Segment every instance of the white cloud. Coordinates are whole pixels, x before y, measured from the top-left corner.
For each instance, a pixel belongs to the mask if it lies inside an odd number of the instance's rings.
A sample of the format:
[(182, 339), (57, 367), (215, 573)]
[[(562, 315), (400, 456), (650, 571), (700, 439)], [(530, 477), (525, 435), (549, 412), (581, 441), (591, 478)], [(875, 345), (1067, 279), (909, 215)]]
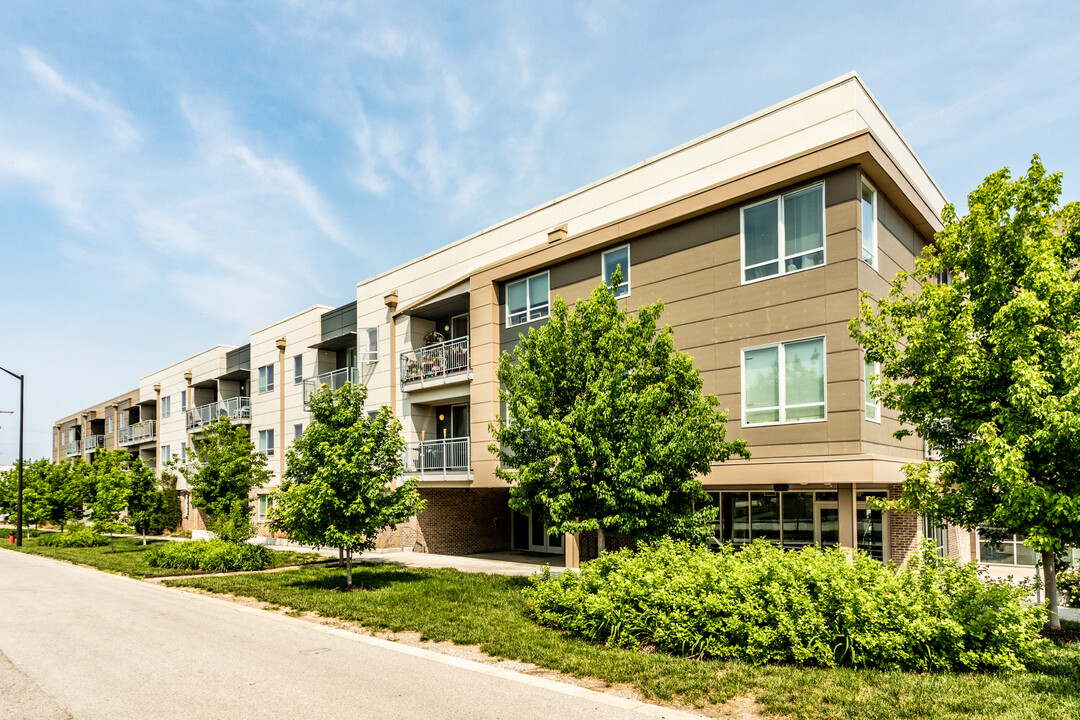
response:
[(128, 118), (128, 113), (111, 102), (104, 91), (95, 85), (91, 85), (89, 90), (84, 90), (67, 80), (53, 67), (47, 63), (36, 49), (29, 47), (22, 47), (21, 52), (25, 65), (35, 79), (42, 85), (53, 92), (71, 100), (101, 116), (108, 125), (115, 142), (120, 147), (126, 149), (136, 145), (140, 139), (140, 135)]

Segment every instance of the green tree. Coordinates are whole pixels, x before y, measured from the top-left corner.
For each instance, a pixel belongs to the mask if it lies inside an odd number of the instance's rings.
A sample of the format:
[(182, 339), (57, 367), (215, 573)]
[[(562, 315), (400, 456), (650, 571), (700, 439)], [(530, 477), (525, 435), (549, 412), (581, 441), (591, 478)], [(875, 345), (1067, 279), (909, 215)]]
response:
[(152, 532), (159, 534), (165, 530), (174, 531), (182, 522), (182, 509), (179, 494), (176, 488), (177, 476), (167, 465), (163, 470), (159, 479), (159, 488), (162, 498), (162, 504), (153, 517), (151, 524)]
[[(515, 351), (502, 354), (497, 372), (501, 398), (507, 408), (507, 420), (498, 419), (491, 427), (495, 443), (488, 448), (499, 458), (498, 476), (511, 484), (511, 507), (522, 514), (535, 513), (555, 533), (597, 532), (599, 551), (605, 551), (605, 534), (621, 531), (637, 542), (668, 535), (693, 540), (703, 539), (716, 515), (698, 477), (709, 472), (711, 463), (725, 461), (733, 454), (749, 458), (744, 440), (725, 441), (726, 411), (719, 410), (716, 397), (702, 393), (702, 380), (690, 356), (675, 349), (671, 327), (657, 327), (664, 303), (641, 307), (635, 315), (621, 308), (609, 288), (601, 284), (587, 300), (577, 302), (572, 310), (557, 296), (548, 323), (521, 336)], [(613, 286), (621, 282), (617, 272)]]
[(90, 479), (94, 488), (93, 499), (91, 503), (91, 521), (94, 532), (110, 535), (110, 552), (115, 552), (114, 536), (131, 528), (124, 514), (130, 494), (130, 483), (129, 470), (130, 454), (124, 449), (96, 451), (90, 466)]
[(45, 520), (65, 531), (69, 522), (81, 520), (88, 495), (89, 477), (89, 466), (80, 458), (73, 458), (57, 463), (50, 463), (43, 473), (44, 489), (43, 495)]
[(294, 441), (287, 454), (286, 475), (279, 490), (274, 493), (268, 521), (273, 529), (287, 532), (292, 540), (313, 546), (338, 548), (346, 557), (346, 588), (352, 587), (352, 553), (373, 548), (378, 532), (391, 528), (423, 510), (424, 506), (413, 481), (391, 488), (403, 470), (404, 441), (401, 435), (401, 426), (388, 407), (383, 406), (369, 419), (363, 408), (368, 393), (364, 386), (347, 383), (335, 392), (325, 386), (309, 398), (311, 421), (301, 437)]
[(208, 514), (210, 528), (221, 538), (233, 542), (243, 542), (254, 534), (249, 497), (252, 490), (267, 483), (273, 475), (266, 467), (266, 457), (254, 447), (245, 426), (232, 424), (228, 417), (221, 417), (203, 428), (203, 438), (194, 440), (195, 460), (194, 469), (181, 468), (191, 488), (193, 504)]
[[(877, 301), (865, 294), (860, 302), (860, 314), (850, 322), (851, 335), (865, 348), (867, 359), (883, 363), (874, 387), (885, 405), (897, 409), (903, 426), (896, 437), (917, 433), (939, 454), (939, 459), (906, 465), (902, 497), (893, 507), (917, 512), (972, 530), (977, 528), (992, 541), (1016, 533), (1040, 553), (1052, 627), (1058, 627), (1056, 573), (1064, 548), (1080, 543), (1080, 210), (1075, 203), (1060, 208), (1061, 174), (1048, 174), (1036, 155), (1026, 175), (1013, 180), (1007, 168), (988, 176), (968, 197), (969, 214), (960, 218), (951, 204), (943, 210), (944, 229), (917, 259), (913, 273), (899, 272), (887, 297)], [(952, 284), (937, 281), (951, 271)]]
[(127, 513), (130, 523), (142, 537), (142, 544), (146, 546), (146, 536), (153, 526), (155, 518), (163, 507), (164, 501), (163, 493), (159, 487), (152, 468), (136, 457), (129, 457), (127, 468), (129, 476), (128, 481)]

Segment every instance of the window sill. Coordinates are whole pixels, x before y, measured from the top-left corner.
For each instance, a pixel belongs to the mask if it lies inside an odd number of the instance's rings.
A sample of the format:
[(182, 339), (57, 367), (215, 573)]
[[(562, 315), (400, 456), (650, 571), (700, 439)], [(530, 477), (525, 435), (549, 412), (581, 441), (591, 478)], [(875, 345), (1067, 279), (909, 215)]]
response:
[(750, 280), (745, 280), (745, 268), (740, 268), (743, 278), (741, 284), (742, 286), (755, 284), (766, 281), (789, 276), (825, 267), (827, 263), (823, 262), (821, 264), (805, 268), (801, 268), (790, 271), (767, 276)]
[(743, 420), (741, 426), (745, 428), (770, 427), (792, 425), (802, 425), (807, 424), (822, 423), (827, 421), (827, 413), (825, 418), (801, 420), (792, 420), (772, 422), (762, 423), (757, 423), (747, 424)]

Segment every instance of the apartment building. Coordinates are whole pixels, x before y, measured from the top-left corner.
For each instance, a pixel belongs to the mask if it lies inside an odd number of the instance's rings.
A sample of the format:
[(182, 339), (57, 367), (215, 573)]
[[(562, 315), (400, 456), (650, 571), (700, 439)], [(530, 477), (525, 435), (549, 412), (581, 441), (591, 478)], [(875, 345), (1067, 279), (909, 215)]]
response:
[[(974, 535), (867, 508), (867, 497), (898, 495), (904, 463), (924, 457), (921, 440), (893, 438), (898, 418), (869, 395), (867, 377), (876, 371), (846, 332), (861, 292), (883, 295), (898, 269), (912, 269), (916, 256), (940, 228), (944, 195), (856, 73), (846, 75), (356, 285), (356, 302), (337, 308), (315, 307), (252, 334), (249, 346), (218, 346), (143, 378), (134, 405), (138, 423), (157, 420), (157, 434), (138, 451), (183, 459), (201, 424), (222, 413), (251, 428), (251, 439), (266, 453), (277, 483), (283, 470), (283, 449), (307, 421), (304, 400), (316, 386), (359, 381), (369, 388), (369, 406), (390, 405), (407, 435), (406, 477), (416, 479), (428, 508), (411, 523), (408, 545), (432, 552), (462, 554), (509, 549), (561, 554), (570, 566), (595, 553), (595, 537), (553, 537), (535, 518), (510, 512), (507, 485), (496, 477), (489, 424), (502, 414), (495, 374), (498, 359), (527, 331), (544, 323), (556, 295), (570, 302), (585, 297), (619, 267), (625, 281), (614, 291), (630, 310), (663, 299), (678, 347), (692, 356), (706, 387), (729, 412), (728, 437), (745, 437), (753, 457), (715, 465), (703, 481), (718, 509), (717, 537), (738, 544), (761, 537), (789, 548), (818, 543), (862, 548), (883, 560), (904, 560), (920, 535), (934, 536), (942, 551), (966, 559), (982, 559), (1014, 571), (1029, 561), (1022, 545), (982, 547)], [(69, 417), (57, 425), (58, 436), (97, 431)], [(406, 544), (400, 533), (383, 538), (387, 544)]]

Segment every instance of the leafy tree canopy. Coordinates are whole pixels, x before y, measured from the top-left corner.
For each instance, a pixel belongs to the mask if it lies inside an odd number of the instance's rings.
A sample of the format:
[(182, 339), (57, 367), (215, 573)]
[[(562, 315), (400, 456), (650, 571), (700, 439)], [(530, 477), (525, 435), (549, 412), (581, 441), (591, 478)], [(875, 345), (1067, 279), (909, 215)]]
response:
[(348, 557), (347, 585), (351, 586), (351, 553), (373, 548), (378, 532), (403, 522), (423, 510), (424, 504), (412, 481), (393, 489), (394, 481), (402, 474), (404, 442), (401, 435), (401, 426), (388, 407), (383, 406), (369, 419), (363, 408), (368, 393), (364, 386), (347, 383), (335, 392), (325, 386), (309, 398), (311, 421), (301, 437), (288, 449), (286, 475), (279, 491), (274, 494), (268, 520), (273, 529), (285, 531), (295, 541), (317, 547), (336, 547)]
[[(850, 322), (851, 335), (865, 348), (868, 359), (883, 363), (874, 387), (886, 406), (897, 409), (904, 427), (896, 436), (917, 433), (941, 456), (938, 460), (908, 465), (899, 508), (914, 510), (969, 529), (987, 525), (986, 536), (1021, 533), (1028, 545), (1043, 553), (1048, 597), (1053, 595), (1055, 560), (1068, 545), (1080, 544), (1080, 210), (1075, 203), (1060, 207), (1061, 173), (1048, 174), (1036, 155), (1027, 174), (1014, 180), (1007, 168), (990, 175), (968, 198), (969, 214), (959, 218), (952, 204), (943, 209), (944, 229), (917, 259), (913, 273), (899, 272), (887, 297), (877, 301), (867, 295), (860, 300), (860, 314)], [(952, 284), (937, 282), (946, 272), (952, 273)]]
[(268, 483), (273, 474), (266, 468), (266, 457), (256, 449), (249, 437), (247, 427), (232, 424), (228, 417), (221, 417), (203, 428), (202, 436), (194, 441), (196, 461), (192, 469), (181, 468), (191, 488), (193, 504), (207, 514), (215, 531), (234, 540), (242, 540), (251, 536), (250, 507), (250, 494), (253, 489)]
[(91, 519), (94, 532), (111, 535), (124, 532), (130, 529), (129, 518), (124, 515), (130, 494), (129, 464), (131, 460), (131, 454), (122, 449), (96, 451), (90, 467), (90, 478), (95, 490), (91, 506)]
[[(503, 353), (497, 374), (509, 420), (498, 419), (491, 427), (496, 444), (489, 446), (500, 462), (497, 475), (511, 484), (511, 507), (521, 513), (535, 512), (554, 533), (578, 533), (597, 529), (602, 551), (605, 533), (621, 531), (637, 542), (667, 535), (700, 541), (708, 531), (717, 509), (709, 505), (698, 476), (708, 473), (713, 462), (725, 461), (733, 454), (749, 458), (744, 440), (725, 441), (726, 412), (719, 410), (716, 397), (702, 393), (702, 380), (689, 355), (675, 350), (671, 327), (657, 327), (664, 303), (642, 307), (635, 315), (621, 309), (610, 288), (600, 285), (587, 300), (577, 302), (572, 310), (557, 296), (548, 323), (522, 336), (512, 353)], [(612, 286), (621, 281), (617, 272)]]

